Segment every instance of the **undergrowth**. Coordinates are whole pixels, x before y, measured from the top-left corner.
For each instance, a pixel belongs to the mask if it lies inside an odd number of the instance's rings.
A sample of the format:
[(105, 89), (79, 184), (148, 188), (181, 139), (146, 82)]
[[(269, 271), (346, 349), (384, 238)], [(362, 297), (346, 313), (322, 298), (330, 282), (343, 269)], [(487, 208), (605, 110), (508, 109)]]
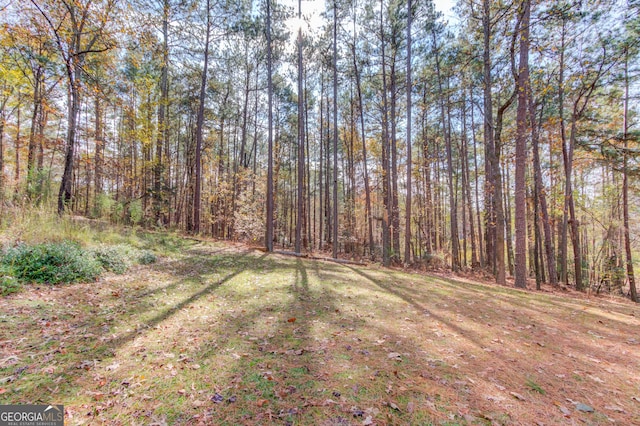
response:
[(13, 276), (9, 268), (4, 265), (0, 263), (0, 295), (4, 296), (10, 294), (17, 292), (21, 289), (21, 285), (18, 279)]
[(3, 209), (3, 214), (0, 220), (0, 295), (6, 295), (20, 291), (26, 283), (54, 284), (95, 281), (105, 271), (123, 275), (134, 264), (148, 265), (157, 261), (157, 254), (164, 255), (177, 252), (185, 245), (184, 240), (168, 233), (156, 234), (136, 228), (116, 227), (102, 221), (90, 220), (80, 217), (58, 216), (45, 207), (33, 207), (26, 209)]
[(21, 281), (52, 284), (66, 283), (96, 280), (102, 271), (101, 263), (96, 258), (85, 251), (76, 243), (65, 241), (64, 242), (48, 243), (32, 245), (21, 244), (8, 250), (3, 256), (2, 261), (14, 277)]
[(101, 244), (101, 245), (92, 248), (90, 252), (105, 270), (113, 272), (117, 274), (122, 274), (126, 272), (131, 265), (131, 260), (135, 250), (129, 245), (122, 244), (110, 246), (110, 245)]
[(169, 232), (155, 233), (140, 228), (115, 225), (103, 220), (93, 220), (78, 216), (59, 216), (54, 213), (53, 207), (47, 206), (24, 208), (3, 208), (0, 215), (0, 249), (7, 249), (23, 243), (31, 245), (54, 242), (70, 241), (80, 244), (80, 246), (89, 248), (102, 245), (109, 246), (127, 245), (139, 250), (135, 255), (136, 259), (144, 255), (144, 250), (154, 252), (160, 255), (175, 253), (191, 243), (177, 235)]

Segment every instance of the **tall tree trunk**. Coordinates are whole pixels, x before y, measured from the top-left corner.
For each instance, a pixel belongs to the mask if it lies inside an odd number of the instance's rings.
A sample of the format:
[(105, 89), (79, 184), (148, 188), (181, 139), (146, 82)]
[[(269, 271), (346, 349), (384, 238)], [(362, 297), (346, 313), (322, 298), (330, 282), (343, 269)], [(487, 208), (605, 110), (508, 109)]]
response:
[[(350, 239), (349, 244), (349, 250), (344, 251), (353, 253), (357, 244), (360, 242), (355, 209), (356, 204), (355, 199), (356, 190), (355, 185), (355, 139), (356, 135), (355, 114), (355, 104), (353, 92), (353, 82), (350, 80), (349, 89), (349, 130), (348, 143), (344, 144), (347, 156), (343, 155), (343, 167), (346, 171), (344, 178), (345, 182), (343, 186), (345, 193), (346, 236)], [(346, 159), (346, 168), (344, 165)]]
[(311, 179), (311, 166), (309, 161), (311, 157), (310, 144), (309, 121), (309, 100), (307, 95), (308, 91), (308, 85), (307, 87), (308, 78), (307, 69), (304, 67), (304, 77), (303, 81), (304, 85), (303, 90), (304, 96), (303, 100), (304, 104), (304, 137), (306, 153), (305, 162), (305, 197), (306, 201), (305, 208), (305, 213), (303, 227), (306, 231), (303, 235), (302, 245), (306, 249), (313, 246), (312, 225), (312, 220), (311, 216), (312, 210), (311, 200), (313, 193)]
[(460, 260), (457, 215), (457, 208), (455, 200), (453, 176), (453, 167), (452, 146), (450, 128), (446, 120), (445, 107), (445, 102), (443, 90), (440, 61), (439, 50), (436, 45), (436, 37), (435, 30), (432, 30), (432, 36), (435, 48), (435, 53), (436, 71), (438, 86), (438, 94), (440, 106), (442, 131), (445, 139), (445, 145), (447, 168), (447, 180), (449, 196), (450, 216), (451, 255), (451, 266), (454, 273), (460, 269)]
[(512, 213), (510, 192), (511, 184), (510, 168), (506, 161), (501, 160), (502, 168), (505, 172), (505, 182), (503, 186), (502, 195), (504, 210), (504, 229), (506, 237), (505, 241), (507, 258), (507, 268), (511, 276), (514, 276), (514, 261), (513, 238)]
[(462, 107), (462, 163), (463, 161), (462, 167), (466, 181), (463, 185), (463, 198), (466, 198), (466, 203), (468, 211), (471, 246), (471, 262), (472, 268), (476, 268), (479, 264), (478, 259), (475, 227), (471, 191), (468, 145), (467, 126), (467, 116), (466, 107), (467, 103), (466, 96), (466, 92), (463, 92)]
[(324, 68), (323, 66), (320, 77), (320, 116), (319, 131), (320, 135), (319, 142), (320, 147), (319, 152), (318, 190), (319, 219), (318, 234), (318, 249), (323, 250), (323, 235), (325, 220), (325, 208), (323, 202), (327, 198), (324, 198), (324, 179), (323, 175), (324, 167), (324, 139), (325, 129), (324, 104), (326, 100), (325, 91), (325, 83)]
[(527, 232), (526, 209), (526, 166), (527, 156), (526, 145), (529, 121), (527, 116), (528, 110), (529, 78), (529, 32), (530, 0), (523, 0), (521, 7), (522, 17), (520, 27), (520, 51), (516, 89), (517, 93), (517, 114), (515, 176), (515, 226), (516, 236), (515, 259), (515, 288), (527, 288)]
[(272, 73), (272, 54), (271, 31), (271, 0), (266, 0), (266, 10), (267, 16), (266, 27), (267, 49), (267, 74), (268, 96), (268, 153), (267, 176), (267, 195), (266, 218), (266, 227), (265, 242), (266, 248), (269, 252), (273, 251), (274, 227), (274, 194), (273, 171), (273, 117), (272, 106), (273, 102)]
[(382, 148), (382, 163), (383, 185), (383, 203), (384, 207), (382, 225), (383, 265), (389, 267), (391, 260), (391, 232), (390, 220), (392, 216), (391, 209), (392, 209), (391, 196), (390, 171), (389, 165), (390, 161), (389, 133), (388, 126), (389, 121), (388, 112), (388, 98), (385, 48), (384, 19), (384, 1), (380, 0), (380, 21), (382, 72), (383, 89), (382, 94), (383, 99)]
[(37, 137), (39, 134), (39, 126), (41, 123), (41, 115), (43, 114), (42, 95), (43, 86), (42, 77), (43, 72), (42, 67), (38, 66), (34, 71), (33, 111), (30, 130), (28, 148), (27, 175), (27, 193), (30, 198), (35, 195), (33, 186), (37, 178)]
[(64, 157), (64, 169), (60, 183), (60, 190), (58, 193), (58, 214), (63, 215), (71, 200), (71, 190), (73, 175), (73, 160), (75, 156), (76, 142), (76, 135), (78, 116), (80, 112), (80, 91), (79, 84), (80, 71), (75, 66), (76, 59), (74, 57), (70, 62), (74, 63), (74, 67), (71, 67), (68, 72), (69, 84), (68, 82), (67, 97), (68, 106), (67, 113), (67, 138)]
[[(536, 203), (540, 205), (541, 220), (543, 225), (544, 233), (544, 242), (545, 252), (549, 281), (552, 286), (556, 287), (558, 283), (558, 279), (556, 265), (555, 251), (553, 241), (553, 236), (550, 217), (548, 212), (547, 201), (542, 179), (542, 173), (539, 152), (539, 128), (541, 124), (536, 123), (535, 105), (530, 91), (529, 103), (532, 132), (533, 163), (535, 184), (537, 188), (537, 198)], [(542, 119), (542, 110), (541, 112), (541, 121)]]
[(433, 210), (433, 203), (432, 199), (433, 193), (431, 186), (431, 173), (427, 124), (427, 94), (428, 90), (426, 84), (423, 89), (422, 98), (423, 110), (421, 118), (422, 146), (422, 163), (424, 186), (424, 214), (425, 218), (424, 223), (425, 247), (427, 253), (433, 253), (435, 245), (433, 236), (434, 234), (434, 226), (432, 210)]
[(391, 46), (392, 56), (390, 70), (390, 124), (391, 128), (390, 147), (390, 151), (391, 189), (391, 201), (392, 205), (391, 214), (392, 242), (392, 260), (399, 263), (400, 253), (400, 242), (399, 233), (400, 229), (399, 208), (398, 196), (397, 145), (397, 77), (396, 68), (397, 42), (395, 33), (392, 33), (391, 40)]
[(194, 179), (193, 220), (193, 228), (188, 230), (196, 234), (200, 234), (201, 210), (201, 195), (202, 173), (202, 164), (201, 155), (203, 139), (204, 110), (204, 106), (206, 91), (208, 66), (210, 34), (211, 30), (210, 7), (210, 0), (206, 0), (206, 30), (202, 73), (196, 124), (195, 168)]
[(328, 244), (332, 244), (333, 239), (332, 226), (332, 214), (330, 197), (331, 181), (331, 129), (332, 125), (330, 123), (331, 110), (330, 103), (327, 95), (326, 110), (326, 115), (327, 119), (326, 128), (325, 165), (325, 208), (324, 212), (325, 216), (325, 242)]
[(407, 184), (407, 190), (405, 209), (405, 236), (404, 259), (405, 264), (411, 263), (411, 220), (412, 186), (412, 132), (411, 125), (412, 99), (411, 48), (412, 41), (411, 36), (412, 12), (412, 0), (407, 0), (407, 91), (407, 128), (406, 132), (407, 136)]
[(373, 226), (370, 188), (367, 161), (367, 149), (364, 118), (364, 111), (362, 95), (361, 80), (356, 57), (355, 38), (355, 28), (354, 31), (354, 43), (352, 46), (352, 51), (355, 77), (356, 81), (358, 100), (358, 105), (362, 145), (363, 168), (365, 191), (365, 200), (366, 218), (368, 234), (368, 249), (372, 260), (375, 256), (373, 230)]
[[(492, 174), (495, 184), (493, 189), (493, 193), (495, 217), (495, 225), (496, 229), (495, 238), (496, 279), (497, 283), (504, 285), (506, 282), (505, 257), (505, 231), (507, 226), (505, 216), (505, 203), (503, 203), (503, 187), (501, 165), (500, 161), (501, 157), (502, 143), (501, 138), (504, 114), (515, 98), (516, 92), (514, 91), (510, 98), (502, 105), (497, 109), (493, 139), (494, 143), (494, 161)], [(510, 239), (507, 242), (507, 249), (509, 243)]]
[(470, 87), (471, 107), (471, 125), (473, 145), (474, 171), (476, 213), (478, 230), (479, 264), (481, 268), (485, 268), (485, 257), (482, 250), (483, 244), (482, 229), (482, 225), (479, 201), (480, 199), (479, 195), (478, 168), (477, 143), (475, 129), (475, 120), (473, 96), (473, 91)]
[(575, 147), (577, 134), (577, 118), (575, 114), (572, 114), (569, 144), (565, 161), (565, 198), (569, 213), (569, 223), (571, 230), (571, 237), (574, 255), (574, 269), (576, 289), (580, 291), (584, 290), (582, 275), (582, 262), (580, 238), (578, 222), (575, 211), (575, 204), (573, 194), (572, 172), (574, 147)]
[(337, 158), (338, 138), (337, 101), (338, 103), (337, 90), (338, 83), (337, 64), (337, 0), (334, 0), (333, 5), (334, 18), (333, 27), (333, 247), (333, 258), (337, 258), (339, 241), (338, 234), (338, 162)]
[[(249, 55), (247, 43), (245, 45), (245, 74), (242, 113), (241, 121), (242, 120), (241, 129), (240, 146), (238, 160), (235, 165), (234, 175), (237, 177), (233, 180), (242, 180), (245, 178), (244, 171), (242, 176), (238, 176), (239, 169), (246, 170), (249, 166), (249, 159), (250, 153), (247, 152), (248, 126), (249, 100), (250, 90), (251, 72), (248, 55)], [(244, 183), (240, 182), (241, 183), (235, 188), (237, 196)]]
[(538, 203), (539, 195), (539, 186), (534, 181), (533, 208), (534, 246), (532, 254), (534, 262), (534, 266), (536, 285), (536, 290), (541, 290), (541, 284), (544, 280), (544, 257), (542, 251), (542, 246), (540, 226), (539, 201)]
[(623, 161), (623, 212), (624, 234), (627, 276), (629, 281), (630, 291), (630, 297), (635, 303), (639, 302), (636, 288), (631, 247), (629, 223), (629, 195), (628, 172), (628, 115), (629, 93), (628, 60), (628, 51), (625, 49), (624, 68), (624, 75), (625, 91), (624, 104), (623, 127), (624, 152)]
[(495, 193), (500, 184), (497, 180), (495, 173), (497, 163), (493, 135), (492, 81), (491, 76), (491, 46), (490, 42), (491, 32), (490, 0), (483, 0), (483, 13), (482, 17), (483, 29), (483, 64), (484, 86), (484, 122), (485, 156), (485, 204), (486, 256), (488, 265), (492, 267), (496, 280), (500, 284), (504, 284), (505, 280), (504, 257), (504, 245), (499, 245), (498, 231), (499, 227), (497, 223), (496, 204), (501, 203), (501, 199), (496, 200)]
[(4, 199), (5, 182), (4, 171), (4, 139), (5, 115), (5, 110), (6, 98), (0, 106), (0, 205)]
[(104, 155), (104, 145), (102, 119), (102, 108), (100, 96), (96, 94), (95, 103), (95, 174), (94, 181), (95, 179), (94, 192), (94, 208), (98, 214), (104, 213), (98, 211), (100, 199), (99, 199), (103, 192), (103, 177)]
[(14, 157), (15, 155), (14, 163), (15, 161), (14, 178), (15, 184), (14, 191), (17, 196), (19, 190), (20, 170), (21, 131), (21, 100), (19, 95), (17, 107), (16, 130), (16, 136), (14, 142)]
[(566, 18), (563, 18), (562, 27), (560, 53), (559, 75), (558, 80), (558, 101), (561, 143), (562, 143), (562, 151), (565, 174), (565, 194), (563, 206), (563, 212), (561, 225), (560, 242), (560, 252), (559, 267), (560, 281), (568, 286), (568, 268), (567, 263), (568, 241), (568, 195), (567, 187), (571, 176), (567, 173), (568, 161), (568, 153), (564, 113), (564, 62), (566, 29)]
[[(305, 166), (304, 153), (304, 113), (303, 109), (304, 105), (304, 98), (302, 80), (303, 69), (302, 60), (302, 27), (298, 28), (297, 44), (298, 50), (298, 117), (298, 139), (297, 143), (298, 147), (297, 176), (297, 200), (295, 238), (295, 252), (299, 254), (301, 250), (303, 228), (304, 216), (304, 170)], [(298, 0), (298, 19), (301, 23), (301, 0)], [(336, 256), (334, 249), (334, 257)]]
[(169, 0), (163, 0), (163, 11), (162, 30), (163, 40), (160, 87), (160, 99), (158, 109), (158, 115), (157, 119), (158, 131), (155, 148), (154, 177), (154, 206), (155, 220), (157, 224), (167, 224), (166, 217), (162, 216), (166, 214), (166, 198), (163, 186), (163, 177), (165, 173), (165, 165), (163, 162), (163, 152), (164, 148), (168, 143), (168, 127), (166, 117), (166, 110), (168, 107), (168, 71), (169, 61), (168, 40)]

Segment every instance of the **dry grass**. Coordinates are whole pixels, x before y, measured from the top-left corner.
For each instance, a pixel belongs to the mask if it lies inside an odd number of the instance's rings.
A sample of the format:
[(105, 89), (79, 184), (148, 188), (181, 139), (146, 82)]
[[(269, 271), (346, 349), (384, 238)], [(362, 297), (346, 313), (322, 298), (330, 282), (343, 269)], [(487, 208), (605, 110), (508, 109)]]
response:
[[(64, 403), (67, 424), (191, 424), (240, 425), (274, 424), (331, 425), (395, 424), (399, 425), (532, 424), (640, 424), (640, 308), (624, 301), (609, 299), (578, 299), (517, 290), (449, 278), (411, 274), (393, 270), (357, 267), (270, 255), (239, 246), (202, 242), (186, 247), (180, 254), (169, 254), (156, 264), (137, 268), (124, 276), (107, 276), (97, 283), (35, 288), (0, 300), (0, 403)], [(596, 411), (587, 414), (576, 410), (576, 403), (587, 404)]]

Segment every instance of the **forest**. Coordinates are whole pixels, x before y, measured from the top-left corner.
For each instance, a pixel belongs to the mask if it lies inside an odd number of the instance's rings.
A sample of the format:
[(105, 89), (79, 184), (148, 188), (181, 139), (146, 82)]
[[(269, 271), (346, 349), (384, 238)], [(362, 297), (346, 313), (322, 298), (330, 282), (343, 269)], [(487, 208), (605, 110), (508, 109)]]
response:
[(437, 10), (431, 0), (6, 0), (0, 6), (0, 216), (36, 206), (67, 215), (251, 244), (269, 251), (277, 250), (424, 269), (479, 272), (496, 282), (522, 288), (545, 285), (624, 295), (638, 302), (633, 267), (639, 256), (639, 129), (638, 125), (640, 1), (632, 0), (459, 0), (448, 15)]

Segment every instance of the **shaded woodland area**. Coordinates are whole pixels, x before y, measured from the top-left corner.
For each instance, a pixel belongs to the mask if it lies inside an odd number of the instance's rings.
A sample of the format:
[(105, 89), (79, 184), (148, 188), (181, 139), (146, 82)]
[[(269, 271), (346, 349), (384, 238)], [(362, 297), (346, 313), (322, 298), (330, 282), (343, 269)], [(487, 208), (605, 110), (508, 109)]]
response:
[(624, 294), (637, 301), (633, 264), (638, 255), (638, 101), (640, 1), (519, 1), (459, 0), (454, 21), (436, 12), (431, 0), (327, 0), (317, 15), (318, 2), (179, 0), (24, 0), (0, 4), (0, 209), (18, 209), (41, 203), (59, 212), (151, 228), (174, 229), (213, 238), (247, 242), (300, 253), (325, 252), (336, 258), (369, 259), (391, 265), (485, 271), (503, 285), (510, 276), (518, 288), (542, 283)]

